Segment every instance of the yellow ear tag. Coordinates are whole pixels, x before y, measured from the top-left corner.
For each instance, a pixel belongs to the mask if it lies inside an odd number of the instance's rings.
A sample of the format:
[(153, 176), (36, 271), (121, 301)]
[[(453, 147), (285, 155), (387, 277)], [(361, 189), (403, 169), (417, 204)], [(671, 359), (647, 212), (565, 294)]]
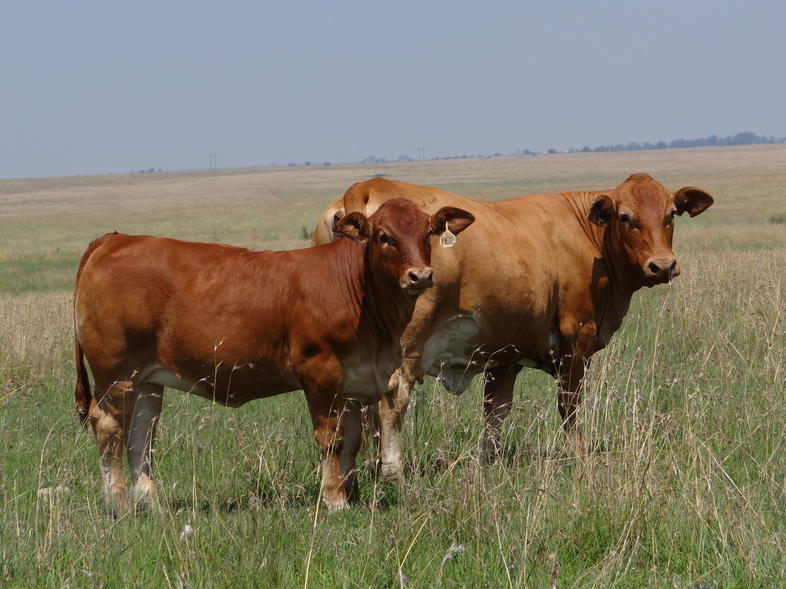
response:
[(456, 236), (449, 230), (447, 222), (446, 227), (444, 233), (440, 237), (440, 245), (444, 248), (448, 248), (453, 247), (456, 243)]

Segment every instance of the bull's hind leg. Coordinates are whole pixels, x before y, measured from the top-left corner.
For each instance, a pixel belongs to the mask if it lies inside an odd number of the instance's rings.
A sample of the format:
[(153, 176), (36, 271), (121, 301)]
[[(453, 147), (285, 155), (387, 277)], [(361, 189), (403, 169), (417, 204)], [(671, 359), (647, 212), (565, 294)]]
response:
[(156, 494), (156, 488), (152, 475), (152, 448), (155, 436), (156, 427), (161, 414), (163, 391), (163, 386), (145, 383), (139, 386), (136, 402), (127, 432), (126, 443), (133, 499), (138, 504), (146, 505), (155, 504)]
[(136, 396), (131, 381), (121, 381), (107, 382), (97, 377), (96, 382), (97, 397), (93, 399), (89, 413), (89, 418), (95, 434), (105, 502), (115, 516), (125, 513), (130, 507), (123, 469), (123, 452), (126, 433), (125, 428), (133, 408)]

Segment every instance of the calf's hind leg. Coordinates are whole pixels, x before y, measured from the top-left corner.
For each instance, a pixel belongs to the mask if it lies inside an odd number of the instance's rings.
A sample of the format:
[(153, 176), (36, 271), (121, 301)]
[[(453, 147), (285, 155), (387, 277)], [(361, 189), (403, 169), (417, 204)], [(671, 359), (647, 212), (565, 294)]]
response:
[(156, 427), (160, 417), (162, 405), (163, 386), (145, 383), (137, 386), (139, 391), (133, 412), (127, 432), (126, 442), (133, 498), (139, 504), (154, 504), (156, 497), (156, 487), (152, 477), (152, 448), (155, 436)]
[(126, 437), (126, 426), (129, 422), (136, 399), (136, 394), (132, 387), (132, 381), (106, 381), (96, 377), (96, 387), (97, 396), (93, 398), (89, 412), (89, 417), (96, 439), (105, 502), (115, 516), (125, 513), (130, 507), (123, 469), (123, 450)]

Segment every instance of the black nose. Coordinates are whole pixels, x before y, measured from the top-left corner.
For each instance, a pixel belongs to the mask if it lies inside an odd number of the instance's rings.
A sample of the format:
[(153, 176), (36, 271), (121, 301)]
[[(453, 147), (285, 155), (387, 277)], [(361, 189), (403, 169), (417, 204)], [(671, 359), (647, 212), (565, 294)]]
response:
[(646, 263), (646, 269), (651, 276), (659, 278), (669, 279), (674, 277), (679, 274), (676, 257), (650, 258)]
[(419, 289), (427, 288), (433, 285), (433, 269), (429, 267), (417, 269), (410, 269), (407, 274), (408, 278), (408, 287)]

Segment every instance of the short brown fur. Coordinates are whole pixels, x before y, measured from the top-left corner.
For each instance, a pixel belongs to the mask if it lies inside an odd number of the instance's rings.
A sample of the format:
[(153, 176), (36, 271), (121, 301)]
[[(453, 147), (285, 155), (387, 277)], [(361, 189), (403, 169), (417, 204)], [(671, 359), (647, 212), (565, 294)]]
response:
[[(91, 243), (80, 264), (75, 291), (75, 308), (77, 384), (75, 393), (80, 419), (89, 418), (96, 435), (107, 502), (116, 513), (129, 507), (121, 459), (126, 448), (134, 493), (140, 501), (149, 501), (155, 497), (150, 454), (164, 386), (179, 388), (234, 408), (252, 400), (303, 388), (323, 461), (323, 498), (330, 508), (342, 508), (357, 497), (354, 466), (360, 435), (360, 403), (375, 403), (387, 388), (390, 375), (400, 361), (399, 338), (411, 315), (417, 296), (432, 284), (428, 240), (433, 219), (404, 199), (388, 201), (368, 218), (360, 213), (348, 215), (337, 227), (348, 238), (320, 247), (297, 251), (259, 252), (219, 244), (193, 243), (157, 237), (109, 234)], [(95, 397), (90, 396), (82, 354), (86, 358), (95, 379)]]

